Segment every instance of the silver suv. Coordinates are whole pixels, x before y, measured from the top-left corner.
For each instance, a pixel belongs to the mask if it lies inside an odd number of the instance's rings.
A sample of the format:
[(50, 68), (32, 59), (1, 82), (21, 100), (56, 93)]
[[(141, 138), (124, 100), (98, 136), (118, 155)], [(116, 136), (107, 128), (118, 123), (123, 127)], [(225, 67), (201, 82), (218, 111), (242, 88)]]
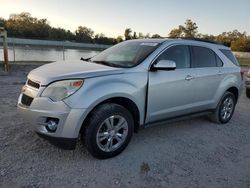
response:
[(208, 113), (213, 121), (220, 123), (227, 123), (232, 117), (241, 88), (242, 81), (240, 72), (240, 68), (236, 59), (229, 48), (215, 43), (186, 39), (144, 39), (142, 40), (130, 40), (116, 45), (91, 58), (82, 61), (58, 62), (44, 65), (30, 72), (26, 83), (18, 100), (19, 111), (33, 123), (38, 134), (58, 146), (68, 149), (74, 149), (79, 135), (80, 135), (90, 153), (96, 158), (108, 158), (117, 155), (125, 149), (131, 139), (133, 132), (137, 132), (140, 127), (147, 127), (157, 122), (188, 115)]

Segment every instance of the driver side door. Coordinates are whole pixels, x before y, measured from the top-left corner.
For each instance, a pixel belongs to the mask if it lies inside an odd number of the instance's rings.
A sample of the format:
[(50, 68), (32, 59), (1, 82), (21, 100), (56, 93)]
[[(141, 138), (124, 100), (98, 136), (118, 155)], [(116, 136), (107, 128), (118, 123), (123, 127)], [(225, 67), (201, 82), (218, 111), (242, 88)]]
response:
[(195, 111), (192, 107), (196, 100), (195, 87), (193, 83), (193, 79), (195, 79), (194, 71), (191, 67), (191, 62), (190, 49), (188, 45), (176, 45), (168, 48), (162, 53), (158, 57), (153, 64), (157, 64), (161, 60), (170, 60), (176, 63), (176, 70), (165, 70), (149, 71), (148, 96), (147, 107), (147, 114), (146, 123), (149, 123), (174, 117), (181, 116), (181, 115), (191, 113)]

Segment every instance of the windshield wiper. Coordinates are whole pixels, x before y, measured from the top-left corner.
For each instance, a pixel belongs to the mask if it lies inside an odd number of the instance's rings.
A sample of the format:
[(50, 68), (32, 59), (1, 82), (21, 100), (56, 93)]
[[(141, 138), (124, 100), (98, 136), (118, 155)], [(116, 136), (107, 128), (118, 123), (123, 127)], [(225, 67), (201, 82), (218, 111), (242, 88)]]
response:
[(91, 61), (89, 60), (93, 57), (85, 58), (81, 57), (80, 60), (85, 61)]

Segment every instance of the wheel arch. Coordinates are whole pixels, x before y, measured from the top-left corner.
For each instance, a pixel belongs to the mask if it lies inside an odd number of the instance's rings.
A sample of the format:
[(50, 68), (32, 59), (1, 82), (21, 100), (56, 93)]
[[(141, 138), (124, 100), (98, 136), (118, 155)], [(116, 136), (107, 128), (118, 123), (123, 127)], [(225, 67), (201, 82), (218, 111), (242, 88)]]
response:
[(99, 106), (106, 103), (112, 103), (120, 105), (127, 109), (131, 114), (133, 116), (134, 122), (134, 132), (138, 132), (138, 131), (140, 124), (140, 112), (138, 107), (136, 103), (130, 99), (126, 97), (112, 97), (104, 100), (95, 105), (94, 106), (88, 113), (86, 116), (86, 118), (84, 119), (80, 129), (80, 133), (81, 133), (85, 130), (86, 126), (86, 123), (91, 113), (92, 112)]
[(233, 86), (229, 88), (225, 91), (227, 91), (233, 93), (237, 102), (239, 95), (239, 91), (237, 87)]

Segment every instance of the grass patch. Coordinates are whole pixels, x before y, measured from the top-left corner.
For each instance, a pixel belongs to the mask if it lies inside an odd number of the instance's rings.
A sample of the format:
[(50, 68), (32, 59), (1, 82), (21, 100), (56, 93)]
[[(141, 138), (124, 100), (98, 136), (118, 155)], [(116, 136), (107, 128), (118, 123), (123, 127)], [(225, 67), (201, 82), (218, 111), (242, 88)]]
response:
[(237, 58), (241, 66), (249, 66), (250, 68), (250, 58)]

